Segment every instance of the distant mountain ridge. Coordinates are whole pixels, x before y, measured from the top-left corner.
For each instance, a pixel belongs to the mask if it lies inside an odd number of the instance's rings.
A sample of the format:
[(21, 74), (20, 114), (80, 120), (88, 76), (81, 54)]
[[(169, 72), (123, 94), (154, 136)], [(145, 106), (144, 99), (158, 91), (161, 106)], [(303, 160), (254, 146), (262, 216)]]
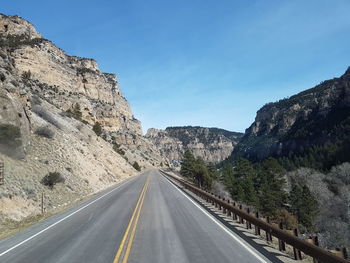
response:
[(228, 157), (243, 134), (241, 133), (228, 131), (223, 129), (215, 128), (210, 128), (195, 126), (181, 126), (179, 127), (168, 127), (164, 130), (153, 129), (149, 129), (146, 136), (158, 149), (169, 161), (175, 165), (179, 164), (182, 158), (183, 153), (187, 150), (190, 150), (196, 157), (200, 157), (207, 162), (219, 163), (218, 162), (222, 161)]
[(321, 83), (313, 88), (306, 90), (289, 98), (273, 103), (269, 103), (262, 107), (257, 113), (255, 120), (252, 124), (246, 131), (243, 137), (235, 148), (230, 158), (237, 156), (242, 156), (253, 161), (260, 161), (269, 157), (274, 157), (278, 158), (287, 157), (297, 164), (299, 161), (301, 166), (317, 166), (313, 168), (329, 168), (333, 165), (341, 163), (349, 160), (350, 118), (350, 67), (341, 77), (325, 81)]

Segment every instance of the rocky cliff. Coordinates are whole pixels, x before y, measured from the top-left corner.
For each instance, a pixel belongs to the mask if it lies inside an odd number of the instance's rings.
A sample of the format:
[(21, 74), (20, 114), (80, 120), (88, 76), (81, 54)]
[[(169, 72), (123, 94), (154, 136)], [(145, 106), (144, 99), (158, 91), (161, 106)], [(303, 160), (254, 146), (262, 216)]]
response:
[[(48, 40), (43, 38), (35, 29), (32, 24), (18, 17), (9, 17), (2, 14), (0, 21), (1, 46), (6, 49), (3, 56), (8, 56), (11, 63), (16, 70), (17, 75), (25, 78), (26, 84), (22, 91), (39, 96), (64, 112), (72, 112), (78, 106), (80, 113), (79, 117), (86, 124), (93, 125), (98, 122), (102, 126), (105, 138), (111, 138), (110, 133), (113, 133), (117, 143), (123, 145), (128, 149), (132, 148), (128, 155), (130, 162), (138, 160), (148, 167), (159, 164), (163, 161), (159, 154), (143, 157), (153, 146), (146, 140), (142, 136), (141, 124), (133, 115), (129, 105), (118, 86), (117, 77), (113, 74), (100, 72), (96, 62), (92, 59), (81, 58), (68, 55)], [(6, 83), (8, 88), (16, 89), (16, 81)], [(134, 140), (128, 140), (131, 135)], [(5, 76), (9, 71), (4, 71)]]
[[(158, 166), (167, 163), (157, 150), (142, 134), (140, 122), (134, 118), (129, 105), (119, 88), (115, 74), (101, 73), (95, 60), (70, 56), (39, 34), (31, 23), (17, 16), (0, 15), (0, 160), (5, 166), (5, 184), (0, 186), (0, 221), (5, 218), (18, 220), (25, 216), (38, 212), (40, 207), (38, 203), (42, 192), (47, 192), (49, 200), (47, 206), (49, 210), (82, 196), (101, 190), (124, 178), (133, 175), (137, 172), (131, 165), (136, 161), (143, 168)], [(65, 179), (65, 183), (50, 190), (42, 182), (42, 178), (51, 172), (57, 172)], [(92, 129), (99, 124), (101, 129)]]
[(196, 157), (200, 157), (207, 162), (217, 163), (225, 159), (229, 156), (242, 135), (241, 133), (227, 131), (222, 129), (186, 126), (184, 127), (169, 127), (164, 130), (153, 129), (149, 129), (145, 137), (152, 141), (157, 147), (162, 154), (164, 156), (169, 159), (170, 162), (177, 166), (180, 162), (183, 154), (186, 150), (190, 150)]
[(349, 143), (350, 119), (350, 68), (340, 77), (325, 81), (313, 88), (302, 92), (289, 98), (284, 99), (274, 103), (270, 103), (261, 108), (257, 113), (254, 123), (248, 128), (240, 142), (234, 150), (233, 155), (238, 155), (243, 156), (254, 161), (262, 160), (269, 156), (278, 157), (299, 157), (294, 159), (298, 162), (307, 155), (305, 164), (315, 162), (315, 158), (321, 161), (325, 167), (319, 168), (329, 168), (333, 165), (342, 163), (349, 160), (346, 153), (350, 147)]

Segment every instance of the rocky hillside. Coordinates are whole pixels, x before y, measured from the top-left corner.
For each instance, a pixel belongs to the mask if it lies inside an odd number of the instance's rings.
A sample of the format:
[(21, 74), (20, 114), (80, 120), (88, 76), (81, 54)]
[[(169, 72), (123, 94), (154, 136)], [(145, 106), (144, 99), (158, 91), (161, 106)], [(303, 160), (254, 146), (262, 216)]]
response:
[(349, 160), (350, 110), (350, 68), (340, 77), (325, 81), (313, 88), (302, 92), (289, 98), (265, 105), (257, 113), (255, 121), (246, 131), (240, 142), (234, 150), (233, 155), (238, 155), (243, 156), (253, 161), (259, 161), (271, 156), (274, 157), (287, 157), (298, 166), (309, 166), (322, 169), (328, 169), (332, 166)]
[[(137, 172), (132, 166), (135, 161), (143, 168), (158, 166), (167, 162), (152, 144), (142, 136), (140, 122), (134, 118), (129, 105), (119, 88), (116, 75), (107, 73), (101, 73), (95, 60), (70, 56), (39, 34), (31, 23), (17, 16), (0, 15), (0, 160), (5, 165), (5, 184), (0, 186), (0, 219), (13, 219), (18, 220), (25, 216), (39, 211), (39, 196), (46, 191), (49, 200), (47, 205), (49, 210), (80, 197), (103, 189), (122, 179), (133, 175)], [(62, 183), (50, 189), (42, 179), (50, 173), (55, 173)]]
[(186, 126), (184, 127), (169, 127), (164, 130), (149, 129), (145, 137), (154, 143), (162, 154), (173, 164), (176, 166), (180, 163), (183, 154), (186, 150), (190, 150), (196, 157), (200, 157), (207, 162), (217, 163), (225, 159), (229, 156), (242, 135), (241, 133), (227, 131), (222, 129)]

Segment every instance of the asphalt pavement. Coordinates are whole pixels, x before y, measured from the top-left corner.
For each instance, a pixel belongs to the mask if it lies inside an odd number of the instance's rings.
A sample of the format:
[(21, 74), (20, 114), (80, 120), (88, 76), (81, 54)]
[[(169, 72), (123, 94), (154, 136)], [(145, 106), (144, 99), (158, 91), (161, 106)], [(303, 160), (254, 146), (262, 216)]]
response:
[(0, 263), (8, 263), (39, 263), (108, 262), (140, 262), (151, 263), (211, 262), (215, 263), (230, 262), (270, 262), (275, 260), (268, 259), (257, 250), (225, 226), (156, 170), (150, 170), (108, 190), (77, 206), (49, 218), (9, 238), (0, 241)]

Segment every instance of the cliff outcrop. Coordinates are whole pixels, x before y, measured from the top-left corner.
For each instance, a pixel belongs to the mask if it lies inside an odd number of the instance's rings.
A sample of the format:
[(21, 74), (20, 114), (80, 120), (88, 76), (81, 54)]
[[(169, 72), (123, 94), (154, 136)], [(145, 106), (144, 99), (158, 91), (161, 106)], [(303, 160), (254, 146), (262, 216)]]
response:
[(285, 157), (291, 159), (300, 166), (308, 166), (315, 163), (317, 164), (315, 168), (328, 169), (332, 166), (349, 160), (347, 156), (350, 147), (349, 142), (350, 112), (350, 68), (340, 77), (325, 81), (313, 88), (274, 103), (269, 103), (263, 107), (258, 111), (254, 122), (246, 131), (242, 139), (233, 152), (233, 156), (237, 155), (245, 157), (253, 161), (259, 161), (269, 157)]
[[(46, 210), (53, 210), (59, 206), (72, 202), (78, 198), (104, 189), (121, 180), (137, 173), (132, 165), (136, 162), (143, 168), (166, 165), (166, 161), (152, 144), (142, 136), (141, 124), (133, 115), (127, 101), (119, 88), (116, 75), (101, 72), (93, 59), (81, 58), (69, 55), (39, 34), (31, 23), (17, 16), (0, 15), (0, 162), (4, 162), (5, 172), (4, 184), (0, 186), (0, 220), (19, 220), (24, 217), (40, 212), (40, 196), (44, 192), (47, 196)], [(64, 184), (58, 184), (52, 190), (43, 184), (42, 178), (51, 173), (57, 173), (64, 178)], [(100, 133), (93, 129), (98, 124), (101, 129)]]
[(169, 127), (164, 130), (149, 129), (145, 137), (148, 138), (169, 161), (176, 166), (180, 164), (183, 154), (186, 150), (190, 150), (196, 157), (200, 157), (207, 162), (217, 163), (224, 160), (229, 156), (242, 135), (241, 133), (227, 131), (222, 129), (213, 128), (185, 126), (183, 127)]

